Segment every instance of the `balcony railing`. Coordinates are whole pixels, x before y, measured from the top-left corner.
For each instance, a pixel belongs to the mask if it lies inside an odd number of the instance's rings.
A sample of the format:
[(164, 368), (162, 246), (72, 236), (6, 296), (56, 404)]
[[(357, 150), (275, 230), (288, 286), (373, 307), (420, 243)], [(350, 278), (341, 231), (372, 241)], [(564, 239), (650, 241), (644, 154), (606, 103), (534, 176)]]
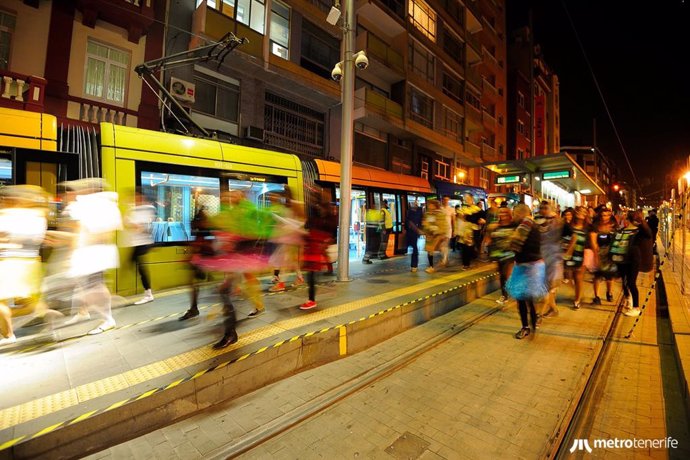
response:
[(482, 143), (482, 158), (487, 160), (491, 160), (495, 159), (496, 155), (496, 148), (489, 145), (485, 143)]
[(486, 61), (491, 62), (494, 66), (499, 66), (499, 63), (497, 59), (486, 47), (482, 47), (482, 54)]
[(469, 82), (478, 89), (481, 90), (483, 86), (482, 81), (483, 81), (482, 77), (477, 70), (473, 68), (469, 68), (466, 73), (466, 77)]
[(496, 118), (485, 109), (484, 109), (482, 113), (482, 119), (484, 123), (484, 125), (490, 128), (495, 128), (496, 124)]
[(8, 71), (0, 70), (0, 106), (5, 107), (36, 112), (42, 112), (44, 107), (44, 99), (46, 80), (40, 77), (24, 75)]
[(498, 91), (494, 84), (492, 84), (489, 80), (484, 77), (482, 79), (482, 89), (484, 93), (495, 96), (498, 95)]
[(466, 140), (464, 144), (465, 148), (465, 152), (469, 154), (470, 156), (478, 158), (481, 156), (481, 149), (479, 145), (472, 142), (468, 140)]
[(367, 88), (360, 88), (355, 93), (355, 108), (361, 107), (363, 101), (367, 109), (375, 111), (381, 115), (390, 116), (400, 119), (403, 117), (403, 110), (401, 105), (387, 98), (383, 95)]
[(136, 116), (138, 112), (126, 108), (115, 106), (97, 101), (89, 100), (74, 96), (70, 96), (69, 101), (79, 104), (79, 112), (78, 116), (79, 121), (92, 124), (98, 124), (102, 122), (109, 122), (118, 125), (127, 125), (128, 116)]
[(360, 33), (357, 37), (357, 48), (364, 48), (370, 57), (374, 57), (389, 67), (403, 74), (404, 74), (404, 59), (402, 55), (392, 48), (384, 41), (375, 35), (367, 31)]

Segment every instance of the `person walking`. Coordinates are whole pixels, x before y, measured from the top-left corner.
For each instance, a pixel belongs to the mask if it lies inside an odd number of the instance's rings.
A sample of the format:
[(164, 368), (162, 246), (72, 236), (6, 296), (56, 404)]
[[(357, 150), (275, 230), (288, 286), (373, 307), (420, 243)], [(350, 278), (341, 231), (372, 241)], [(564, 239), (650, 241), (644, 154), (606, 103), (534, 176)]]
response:
[(570, 232), (568, 240), (568, 244), (565, 248), (564, 259), (564, 268), (572, 279), (574, 290), (574, 297), (573, 308), (576, 310), (580, 308), (582, 295), (585, 268), (584, 263), (584, 252), (587, 244), (588, 232), (588, 213), (586, 207), (580, 206), (573, 211), (573, 218), (568, 227)]
[(304, 285), (304, 279), (300, 268), (299, 255), (299, 247), (303, 244), (304, 236), (307, 232), (304, 228), (303, 209), (301, 205), (293, 200), (290, 190), (287, 186), (283, 193), (275, 193), (268, 195), (271, 202), (270, 210), (274, 215), (276, 226), (271, 242), (277, 246), (271, 257), (271, 264), (274, 268), (273, 286), (269, 288), (269, 292), (281, 292), (286, 290), (285, 282), (280, 277), (281, 270), (293, 270), (296, 275), (293, 287)]
[(427, 201), (427, 210), (423, 217), (422, 226), (423, 232), (426, 238), (425, 248), (427, 252), (429, 266), (424, 270), (428, 273), (435, 273), (434, 262), (434, 253), (437, 249), (443, 252), (443, 245), (447, 247), (448, 221), (445, 211), (441, 209), (441, 203), (437, 200), (433, 199)]
[(504, 208), (498, 208), (498, 220), (488, 225), (486, 234), (485, 245), (488, 249), (489, 257), (493, 261), (497, 262), (501, 289), (501, 296), (496, 303), (503, 304), (508, 300), (508, 294), (506, 290), (506, 283), (511, 274), (514, 263), (515, 255), (510, 248), (511, 237), (516, 226), (513, 221), (512, 213), (510, 209), (506, 207)]
[(506, 286), (508, 293), (517, 300), (522, 328), (514, 335), (518, 339), (522, 339), (537, 331), (537, 314), (534, 302), (542, 298), (548, 293), (545, 277), (545, 265), (541, 255), (540, 240), (540, 232), (537, 225), (533, 221), (530, 208), (524, 204), (518, 204), (513, 211), (514, 221), (517, 226), (511, 237), (510, 247), (515, 254), (515, 265)]
[(311, 209), (307, 223), (308, 230), (308, 234), (306, 238), (305, 249), (303, 261), (303, 269), (307, 272), (308, 294), (308, 300), (299, 307), (302, 310), (309, 310), (317, 307), (316, 296), (316, 273), (325, 269), (329, 262), (327, 250), (330, 245), (335, 244), (335, 240), (334, 236), (336, 232), (338, 224), (337, 217), (330, 211), (330, 203), (327, 202), (319, 195)]
[(419, 238), (422, 233), (422, 228), (423, 212), (417, 200), (416, 200), (409, 203), (405, 222), (406, 234), (406, 249), (411, 246), (412, 247), (411, 266), (411, 272), (417, 272), (418, 268), (419, 255), (418, 242)]
[(135, 205), (130, 209), (125, 218), (125, 246), (132, 247), (132, 252), (131, 261), (135, 268), (138, 270), (144, 290), (144, 297), (133, 304), (136, 305), (141, 305), (153, 301), (154, 297), (152, 292), (148, 270), (143, 263), (143, 256), (148, 253), (154, 242), (151, 230), (151, 225), (155, 218), (156, 213), (153, 205), (139, 192), (135, 192)]
[(563, 226), (561, 220), (554, 211), (550, 202), (545, 200), (540, 203), (539, 209), (539, 213), (535, 218), (535, 223), (538, 227), (541, 234), (540, 240), (541, 248), (541, 252), (546, 268), (546, 280), (549, 293), (544, 297), (544, 301), (542, 305), (542, 317), (558, 316), (557, 302), (556, 298), (558, 287), (563, 277), (563, 255), (562, 242)]
[(639, 316), (641, 312), (639, 306), (639, 292), (637, 286), (637, 278), (640, 271), (651, 271), (653, 264), (653, 256), (651, 244), (653, 232), (643, 218), (641, 211), (628, 211), (626, 218), (626, 225), (615, 236), (610, 249), (612, 260), (617, 264), (618, 272), (622, 279), (625, 301), (623, 314), (632, 317)]
[(450, 197), (446, 195), (442, 199), (442, 204), (440, 208), (446, 219), (445, 234), (445, 241), (440, 242), (440, 247), (442, 259), (439, 265), (443, 266), (447, 265), (450, 248), (450, 243), (455, 231), (455, 217), (456, 215), (455, 208), (450, 205)]
[(390, 236), (393, 231), (393, 224), (392, 215), (390, 211), (389, 204), (387, 200), (383, 200), (382, 205), (381, 211), (383, 219), (384, 224), (381, 233), (381, 242), (379, 247), (378, 258), (384, 260), (388, 258), (386, 253)]
[(467, 220), (467, 216), (461, 212), (456, 215), (455, 226), (455, 232), (457, 236), (457, 245), (460, 247), (463, 270), (469, 269), (475, 253), (475, 247), (474, 243), (475, 231), (477, 229), (477, 225), (472, 223)]
[(648, 225), (652, 232), (653, 254), (657, 254), (657, 248), (656, 241), (658, 232), (659, 224), (659, 220), (656, 213), (656, 209), (651, 209), (648, 211), (648, 215), (645, 219)]
[(600, 282), (603, 279), (606, 285), (606, 298), (607, 302), (613, 302), (612, 286), (612, 282), (617, 273), (617, 266), (611, 259), (609, 249), (616, 231), (616, 223), (612, 216), (612, 210), (603, 205), (598, 207), (596, 216), (590, 231), (590, 246), (594, 255), (594, 262), (596, 269), (593, 282), (594, 296), (592, 302), (595, 305), (601, 305), (601, 299), (598, 294)]

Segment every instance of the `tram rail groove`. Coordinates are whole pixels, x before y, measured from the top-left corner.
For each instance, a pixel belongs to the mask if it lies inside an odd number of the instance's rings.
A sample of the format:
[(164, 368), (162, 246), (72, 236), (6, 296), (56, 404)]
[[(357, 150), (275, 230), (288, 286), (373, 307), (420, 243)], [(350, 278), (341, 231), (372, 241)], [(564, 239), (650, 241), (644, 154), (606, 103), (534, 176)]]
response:
[(339, 402), (407, 366), (420, 357), (487, 318), (513, 305), (512, 303), (507, 303), (474, 316), (470, 319), (459, 324), (454, 324), (442, 332), (398, 356), (395, 360), (381, 364), (352, 379), (328, 391), (311, 401), (299, 407), (248, 433), (231, 445), (219, 448), (208, 454), (207, 458), (211, 460), (234, 458), (247, 452), (257, 447), (271, 439), (328, 409)]
[(553, 459), (560, 459), (572, 455), (568, 450), (572, 445), (573, 437), (585, 419), (585, 415), (591, 410), (591, 403), (595, 395), (603, 389), (599, 386), (602, 381), (602, 377), (606, 375), (604, 371), (610, 363), (609, 353), (615, 340), (613, 335), (620, 320), (623, 304), (623, 293), (621, 292), (618, 299), (616, 310), (613, 314), (613, 318), (605, 333), (598, 352), (590, 371), (589, 375), (581, 387), (581, 391), (577, 392), (553, 437), (542, 458)]

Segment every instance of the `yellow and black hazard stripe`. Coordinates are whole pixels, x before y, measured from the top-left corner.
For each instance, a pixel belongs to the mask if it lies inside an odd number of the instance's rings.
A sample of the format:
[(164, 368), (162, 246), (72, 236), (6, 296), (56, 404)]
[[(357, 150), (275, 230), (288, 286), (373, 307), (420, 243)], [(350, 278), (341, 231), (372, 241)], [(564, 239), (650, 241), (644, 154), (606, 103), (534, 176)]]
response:
[[(111, 411), (133, 402), (142, 400), (156, 394), (196, 379), (211, 372), (260, 354), (270, 349), (279, 347), (287, 343), (291, 343), (301, 339), (324, 333), (333, 330), (339, 330), (341, 342), (341, 355), (347, 354), (343, 349), (342, 342), (346, 334), (347, 326), (383, 315), (392, 311), (439, 296), (450, 293), (481, 281), (495, 277), (499, 274), (495, 272), (457, 285), (448, 289), (414, 299), (357, 319), (349, 322), (304, 333), (277, 342), (215, 365), (184, 378), (179, 379), (167, 385), (152, 389), (140, 394), (115, 403), (103, 408), (89, 411), (71, 419), (48, 426), (33, 434), (20, 436), (0, 444), (0, 451), (11, 448), (20, 443), (28, 441), (50, 433), (56, 430), (67, 427), (86, 420), (98, 415)], [(153, 319), (145, 322), (157, 320)], [(175, 315), (167, 315), (171, 317)]]

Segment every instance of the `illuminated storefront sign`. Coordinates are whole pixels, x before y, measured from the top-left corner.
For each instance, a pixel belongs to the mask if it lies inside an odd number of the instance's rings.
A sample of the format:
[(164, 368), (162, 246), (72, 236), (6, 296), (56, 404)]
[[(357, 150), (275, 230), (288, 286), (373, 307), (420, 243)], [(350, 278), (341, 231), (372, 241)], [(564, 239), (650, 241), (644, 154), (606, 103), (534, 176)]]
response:
[(542, 179), (547, 180), (570, 178), (572, 174), (572, 170), (562, 170), (560, 171), (552, 171), (544, 172), (542, 175)]
[(519, 175), (509, 175), (507, 176), (498, 176), (496, 179), (496, 184), (510, 184), (517, 183), (521, 182), (521, 176)]

